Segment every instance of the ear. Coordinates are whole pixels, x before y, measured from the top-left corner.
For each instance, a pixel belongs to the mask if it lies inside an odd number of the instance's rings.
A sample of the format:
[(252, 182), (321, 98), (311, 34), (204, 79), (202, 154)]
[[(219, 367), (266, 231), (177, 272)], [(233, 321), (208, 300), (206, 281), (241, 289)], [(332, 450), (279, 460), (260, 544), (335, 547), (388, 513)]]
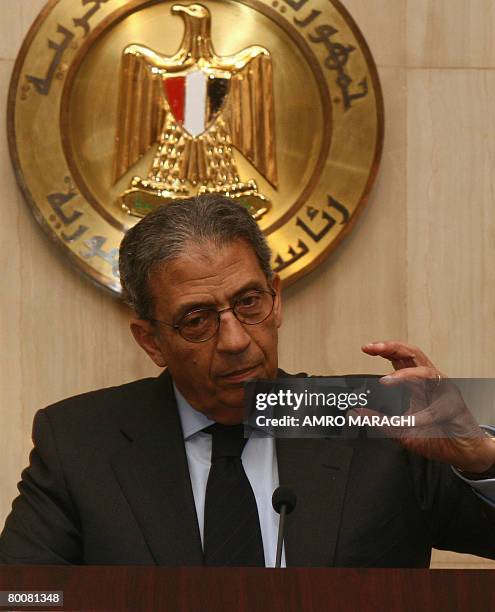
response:
[(272, 278), (271, 283), (272, 287), (276, 294), (274, 305), (274, 314), (277, 327), (280, 327), (282, 322), (282, 308), (281, 287), (281, 283), (279, 274), (275, 274)]
[(164, 367), (167, 365), (159, 344), (157, 341), (157, 333), (151, 322), (135, 317), (130, 322), (130, 328), (135, 340), (149, 356), (157, 366)]

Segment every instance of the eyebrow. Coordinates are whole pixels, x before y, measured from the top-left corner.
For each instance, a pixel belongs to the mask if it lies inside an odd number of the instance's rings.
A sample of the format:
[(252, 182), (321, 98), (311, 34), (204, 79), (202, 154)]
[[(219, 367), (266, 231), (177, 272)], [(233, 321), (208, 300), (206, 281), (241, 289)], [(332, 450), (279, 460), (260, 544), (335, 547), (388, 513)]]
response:
[[(203, 301), (199, 302), (195, 301), (189, 301), (191, 302), (186, 302), (180, 306), (173, 318), (174, 323), (180, 321), (185, 315), (193, 311), (201, 309), (216, 307), (218, 305), (213, 301)], [(247, 291), (254, 290), (266, 291), (268, 288), (258, 281), (249, 281), (239, 289), (236, 292), (230, 299), (229, 304), (238, 297)]]

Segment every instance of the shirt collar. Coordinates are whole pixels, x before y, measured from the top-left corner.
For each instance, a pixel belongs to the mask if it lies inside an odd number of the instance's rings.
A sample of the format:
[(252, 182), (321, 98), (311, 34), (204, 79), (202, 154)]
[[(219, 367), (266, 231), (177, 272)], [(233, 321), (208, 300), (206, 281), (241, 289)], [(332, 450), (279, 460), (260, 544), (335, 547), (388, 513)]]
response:
[[(188, 440), (201, 431), (214, 424), (216, 422), (209, 419), (202, 413), (192, 407), (180, 392), (173, 382), (173, 388), (179, 413), (183, 433), (184, 441)], [(256, 425), (252, 426), (247, 425), (248, 431), (252, 434), (262, 433), (262, 437), (273, 437), (273, 435), (265, 433), (262, 428), (258, 428)]]
[(204, 414), (193, 408), (179, 391), (174, 382), (173, 386), (179, 413), (184, 439), (185, 441), (210, 425), (214, 424), (214, 421), (207, 418)]

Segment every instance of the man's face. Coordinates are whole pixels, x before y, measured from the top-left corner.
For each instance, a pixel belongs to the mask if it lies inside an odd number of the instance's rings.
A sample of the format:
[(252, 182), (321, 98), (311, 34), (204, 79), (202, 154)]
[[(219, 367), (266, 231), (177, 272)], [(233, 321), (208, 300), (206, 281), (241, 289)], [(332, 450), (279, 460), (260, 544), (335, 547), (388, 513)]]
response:
[(256, 325), (246, 325), (238, 322), (231, 310), (222, 314), (219, 330), (213, 338), (201, 343), (188, 342), (173, 328), (136, 319), (132, 321), (131, 328), (137, 341), (159, 366), (168, 366), (177, 387), (192, 406), (212, 419), (225, 424), (240, 423), (244, 416), (244, 397), (243, 382), (251, 378), (276, 378), (278, 363), (277, 347), (279, 327), (281, 323), (281, 305), (278, 276), (274, 277), (270, 286), (251, 247), (244, 240), (239, 240), (218, 248), (210, 243), (201, 246), (191, 245), (182, 256), (163, 265), (150, 277), (150, 287), (154, 300), (154, 319), (177, 324), (184, 314), (198, 308), (213, 307), (219, 310), (231, 307), (235, 300), (247, 290), (257, 289), (266, 290), (272, 288), (276, 293), (274, 309), (266, 320)]

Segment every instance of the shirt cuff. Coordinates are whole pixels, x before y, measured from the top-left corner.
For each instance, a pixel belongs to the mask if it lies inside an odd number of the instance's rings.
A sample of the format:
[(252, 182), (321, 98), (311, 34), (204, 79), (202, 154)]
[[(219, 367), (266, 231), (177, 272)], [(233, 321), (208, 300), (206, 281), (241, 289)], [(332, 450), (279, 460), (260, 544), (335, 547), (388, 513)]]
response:
[[(479, 497), (491, 506), (495, 508), (495, 478), (491, 478), (478, 480), (472, 480), (467, 478), (458, 470), (452, 466), (454, 474), (468, 484)], [(489, 435), (495, 436), (495, 427), (485, 425), (481, 425), (482, 429), (491, 434)]]

